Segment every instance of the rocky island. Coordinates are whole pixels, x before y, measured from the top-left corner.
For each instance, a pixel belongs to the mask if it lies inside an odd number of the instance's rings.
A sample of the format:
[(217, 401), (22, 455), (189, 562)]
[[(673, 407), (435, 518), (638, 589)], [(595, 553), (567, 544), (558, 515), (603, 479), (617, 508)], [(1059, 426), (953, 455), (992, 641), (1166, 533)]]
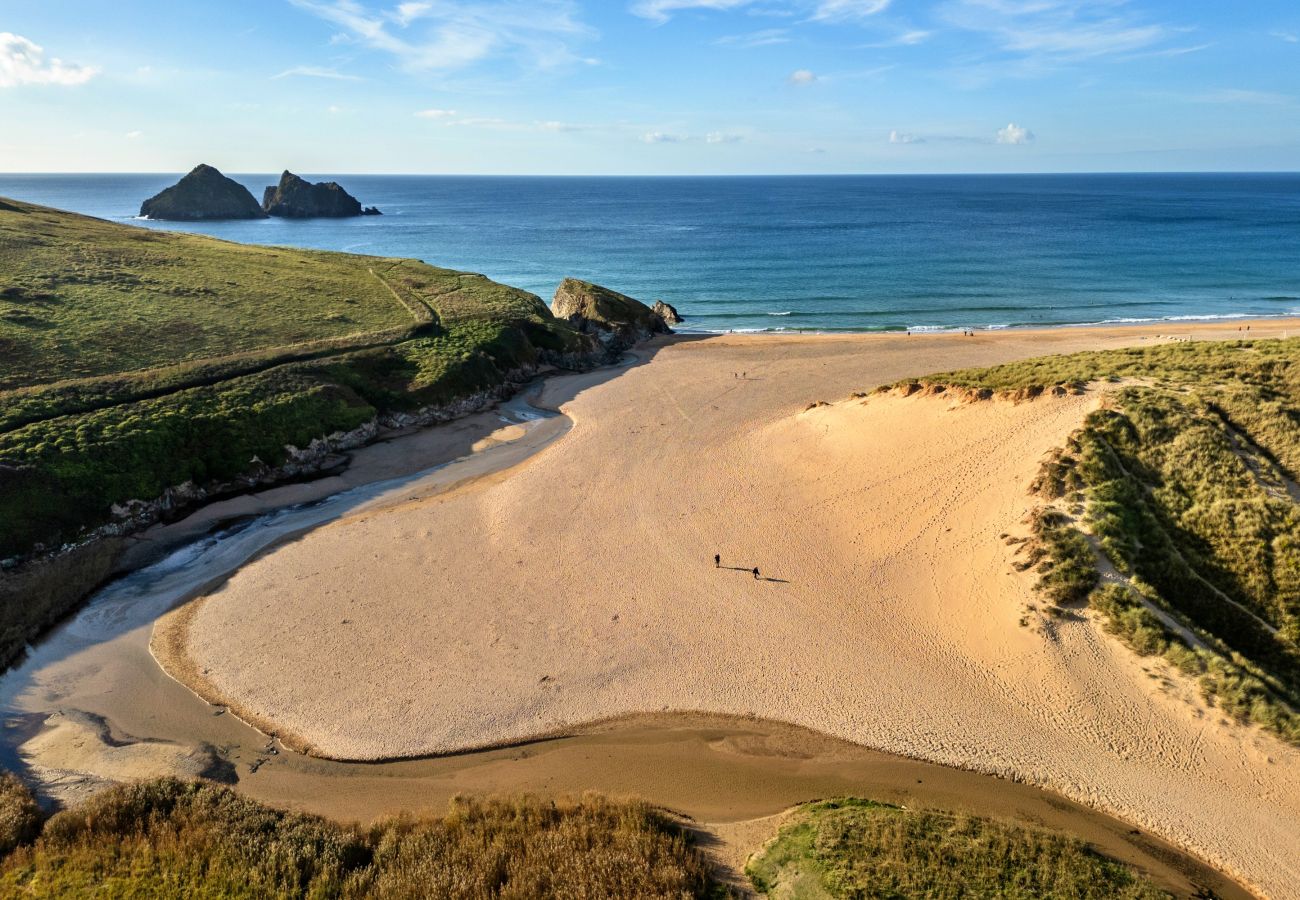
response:
[(178, 182), (142, 203), (140, 217), (160, 220), (191, 221), (231, 219), (255, 219), (266, 218), (268, 214), (261, 208), (247, 188), (224, 175), (212, 166), (200, 164)]
[(139, 216), (157, 220), (188, 221), (256, 219), (272, 217), (295, 218), (336, 218), (382, 214), (374, 207), (364, 207), (336, 182), (311, 183), (286, 170), (277, 185), (266, 187), (261, 206), (248, 189), (211, 166), (201, 163), (177, 183), (144, 202)]
[(282, 174), (279, 183), (265, 189), (262, 208), (267, 215), (288, 218), (305, 218), (328, 217), (336, 218), (382, 214), (374, 207), (365, 207), (336, 182), (312, 183), (286, 170)]

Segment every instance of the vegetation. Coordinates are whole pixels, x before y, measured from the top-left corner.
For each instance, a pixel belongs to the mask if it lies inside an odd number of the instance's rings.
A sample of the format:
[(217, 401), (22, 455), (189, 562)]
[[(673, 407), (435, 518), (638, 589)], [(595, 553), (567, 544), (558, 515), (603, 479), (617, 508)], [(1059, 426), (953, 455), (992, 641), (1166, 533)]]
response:
[(0, 856), (4, 856), (19, 846), (33, 841), (39, 833), (41, 825), (40, 810), (33, 796), (13, 773), (0, 773)]
[[(545, 361), (586, 360), (595, 342), (553, 317), (539, 297), (474, 275), (436, 268), (419, 262), (313, 251), (236, 245), (200, 236), (149, 231), (6, 200), (0, 208), (0, 561), (71, 542), (111, 520), (113, 504), (157, 498), (169, 487), (189, 481), (209, 485), (260, 473), (287, 460), (287, 446), (305, 447), (315, 438), (355, 428), (381, 414), (440, 405), (501, 387), (514, 373)], [(40, 624), (24, 608), (0, 608), (0, 661), (10, 656)]]
[(759, 891), (797, 898), (847, 897), (1153, 898), (1169, 896), (1121, 865), (1097, 854), (1076, 839), (988, 819), (930, 811), (914, 811), (866, 800), (843, 799), (809, 804), (798, 811), (769, 846), (746, 869)]
[[(1091, 602), (1110, 630), (1141, 654), (1159, 654), (1200, 682), (1204, 694), (1232, 716), (1263, 725), (1290, 741), (1300, 742), (1300, 532), (1300, 340), (1170, 344), (1147, 348), (1075, 354), (937, 376), (926, 387), (949, 386), (976, 396), (1031, 396), (1046, 390), (1077, 390), (1091, 382), (1117, 382), (1113, 396), (1044, 466), (1035, 488), (1055, 507), (1036, 516), (1026, 562), (1040, 571), (1040, 589), (1056, 604)], [(1097, 588), (1099, 559), (1114, 573), (1105, 585)]]
[(366, 828), (340, 825), (318, 817), (271, 809), (221, 786), (167, 779), (117, 787), (50, 819), (35, 842), (12, 851), (0, 864), (0, 894), (29, 897), (105, 896), (141, 898), (388, 898), (437, 897), (455, 898), (614, 897), (677, 898), (721, 895), (722, 890), (710, 882), (706, 861), (675, 824), (642, 803), (617, 803), (597, 797), (559, 804), (535, 799), (454, 802), (442, 819), (397, 818)]

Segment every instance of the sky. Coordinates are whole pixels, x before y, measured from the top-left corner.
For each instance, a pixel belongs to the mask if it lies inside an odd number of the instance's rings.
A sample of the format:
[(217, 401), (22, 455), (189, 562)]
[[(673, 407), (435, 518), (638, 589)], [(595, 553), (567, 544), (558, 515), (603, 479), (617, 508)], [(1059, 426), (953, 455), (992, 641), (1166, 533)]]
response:
[(182, 172), (203, 161), (229, 172), (524, 174), (707, 174), (1300, 170), (1300, 3), (1295, 0), (543, 0), (387, 0), (0, 0), (0, 172)]

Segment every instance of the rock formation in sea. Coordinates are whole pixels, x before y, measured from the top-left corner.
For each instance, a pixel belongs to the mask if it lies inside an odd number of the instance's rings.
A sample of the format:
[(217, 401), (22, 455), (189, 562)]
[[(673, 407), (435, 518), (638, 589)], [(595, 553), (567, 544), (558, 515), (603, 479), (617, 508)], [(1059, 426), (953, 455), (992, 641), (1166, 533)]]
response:
[(336, 182), (311, 183), (286, 170), (282, 175), (278, 185), (270, 186), (265, 189), (262, 208), (269, 216), (291, 218), (346, 217), (365, 215), (381, 215), (380, 211), (373, 207), (364, 207)]
[(565, 319), (584, 333), (596, 335), (610, 352), (620, 351), (656, 334), (671, 333), (663, 315), (638, 300), (590, 282), (567, 277), (556, 291), (551, 306), (553, 314), (558, 318)]
[(668, 326), (680, 324), (685, 320), (679, 314), (675, 307), (662, 300), (656, 300), (651, 310), (661, 317)]
[(161, 220), (190, 221), (232, 219), (259, 219), (267, 216), (248, 189), (206, 164), (200, 164), (178, 182), (142, 203), (140, 216)]

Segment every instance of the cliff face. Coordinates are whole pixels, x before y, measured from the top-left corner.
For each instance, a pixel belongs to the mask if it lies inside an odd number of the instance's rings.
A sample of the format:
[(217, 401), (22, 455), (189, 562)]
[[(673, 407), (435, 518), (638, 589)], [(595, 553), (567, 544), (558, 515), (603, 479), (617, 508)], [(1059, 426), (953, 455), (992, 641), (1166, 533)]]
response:
[(292, 218), (343, 217), (381, 214), (374, 207), (365, 208), (336, 182), (311, 183), (288, 171), (284, 171), (278, 184), (265, 189), (262, 208), (269, 216)]
[(247, 189), (210, 166), (201, 163), (177, 183), (144, 202), (139, 214), (150, 219), (184, 221), (232, 219), (259, 219), (267, 216)]
[(552, 301), (552, 312), (558, 318), (566, 320), (584, 333), (592, 334), (599, 338), (609, 352), (616, 353), (652, 336), (671, 332), (664, 316), (634, 298), (586, 281), (569, 278), (560, 285)]

